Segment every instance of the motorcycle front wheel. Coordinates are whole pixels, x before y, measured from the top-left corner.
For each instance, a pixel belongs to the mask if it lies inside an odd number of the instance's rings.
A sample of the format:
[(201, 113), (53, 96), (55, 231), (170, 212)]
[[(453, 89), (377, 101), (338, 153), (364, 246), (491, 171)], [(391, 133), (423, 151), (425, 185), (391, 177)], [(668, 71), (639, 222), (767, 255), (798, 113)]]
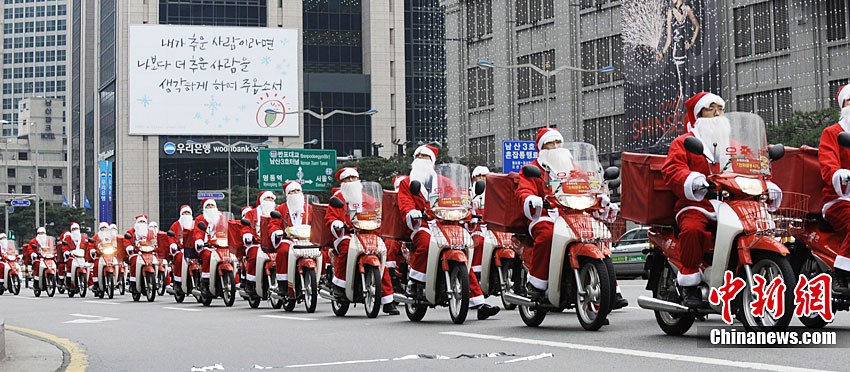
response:
[(9, 279), (11, 280), (11, 285), (10, 292), (15, 295), (19, 295), (21, 287), (20, 278), (17, 276), (13, 276)]
[(110, 272), (108, 273), (107, 273), (105, 278), (106, 282), (104, 286), (107, 298), (109, 299), (113, 299), (115, 291), (114, 274)]
[(304, 269), (304, 279), (302, 284), (303, 288), (305, 306), (307, 313), (314, 313), (316, 309), (318, 300), (318, 296), (317, 279), (315, 270), (311, 268)]
[(469, 306), (469, 272), (465, 263), (452, 262), (449, 273), (449, 286), (452, 292), (448, 295), (450, 316), (454, 324), (463, 324), (468, 314)]
[(160, 271), (158, 272), (157, 281), (157, 291), (159, 296), (163, 296), (165, 294), (166, 290), (166, 275), (164, 271)]
[(147, 302), (152, 302), (155, 300), (157, 293), (157, 278), (155, 274), (151, 272), (145, 274), (143, 286), (143, 292), (145, 292)]
[[(760, 274), (769, 283), (775, 278), (781, 278), (786, 287), (784, 295), (785, 309), (794, 309), (794, 290), (796, 286), (796, 277), (789, 261), (784, 257), (772, 252), (758, 251), (752, 251), (752, 275)], [(782, 317), (776, 319), (766, 310), (763, 317), (755, 317), (750, 310), (752, 302), (756, 300), (750, 288), (746, 288), (741, 291), (736, 299), (738, 303), (737, 319), (742, 322), (747, 331), (782, 331), (786, 329), (794, 316), (794, 312), (786, 310)], [(742, 266), (739, 274), (746, 282), (746, 274)]]
[(119, 287), (118, 285), (119, 290), (119, 294), (123, 296), (124, 295), (126, 294), (126, 279), (125, 275), (119, 273)]
[(366, 271), (363, 275), (363, 282), (362, 284), (363, 290), (364, 310), (365, 308), (367, 318), (376, 318), (380, 310), (380, 304), (382, 295), (381, 286), (381, 276), (378, 267), (370, 266), (366, 266)]
[[(604, 261), (596, 259), (589, 259), (583, 258), (581, 261), (581, 268), (579, 274), (580, 281), (576, 293), (576, 312), (579, 322), (585, 330), (595, 331), (601, 328), (605, 323), (607, 316), (610, 312), (611, 308), (611, 284), (606, 265)], [(580, 294), (584, 291), (584, 295)]]
[(222, 273), (221, 282), (222, 292), (221, 292), (224, 303), (226, 307), (232, 307), (235, 301), (236, 287), (234, 281), (234, 273), (231, 271), (226, 271)]
[(53, 297), (55, 294), (57, 290), (56, 279), (55, 275), (52, 274), (47, 276), (48, 277), (43, 280), (47, 280), (45, 282), (46, 294), (47, 292), (48, 297)]
[(87, 284), (86, 275), (83, 273), (79, 273), (77, 276), (76, 281), (77, 281), (76, 285), (79, 292), (80, 298), (85, 298), (87, 294)]

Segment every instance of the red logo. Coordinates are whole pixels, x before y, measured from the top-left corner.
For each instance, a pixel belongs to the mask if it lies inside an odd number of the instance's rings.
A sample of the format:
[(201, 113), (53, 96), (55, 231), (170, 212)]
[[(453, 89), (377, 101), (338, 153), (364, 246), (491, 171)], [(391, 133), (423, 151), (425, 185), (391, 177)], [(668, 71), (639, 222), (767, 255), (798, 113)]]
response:
[(785, 294), (786, 286), (781, 277), (774, 278), (769, 284), (761, 274), (755, 274), (753, 279), (755, 283), (754, 287), (752, 291), (756, 296), (756, 300), (751, 303), (751, 312), (754, 317), (764, 317), (766, 310), (773, 314), (774, 319), (780, 318), (784, 315), (785, 309), (784, 305), (785, 301)]
[(833, 314), (831, 306), (832, 299), (831, 299), (832, 277), (825, 273), (822, 273), (810, 279), (803, 275), (799, 276), (798, 283), (795, 289), (795, 316), (810, 316), (817, 313), (824, 321), (829, 322), (833, 320)]
[(746, 285), (745, 280), (735, 277), (733, 280), (733, 273), (730, 271), (726, 271), (724, 275), (724, 282), (722, 286), (718, 288), (712, 288), (709, 297), (709, 302), (713, 305), (718, 305), (722, 304), (722, 318), (724, 322), (730, 325), (732, 324), (731, 306), (731, 302)]

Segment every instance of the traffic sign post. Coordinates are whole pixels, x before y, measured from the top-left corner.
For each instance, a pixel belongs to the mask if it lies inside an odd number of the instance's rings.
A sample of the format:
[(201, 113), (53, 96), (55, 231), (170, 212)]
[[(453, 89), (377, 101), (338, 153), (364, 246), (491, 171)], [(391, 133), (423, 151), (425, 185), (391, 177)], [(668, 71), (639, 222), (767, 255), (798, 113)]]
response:
[(225, 198), (225, 191), (221, 190), (199, 190), (197, 194), (197, 199), (200, 200), (208, 199), (221, 200)]
[(291, 181), (300, 182), (304, 191), (322, 191), (331, 187), (334, 182), (334, 174), (337, 166), (336, 150), (284, 149), (260, 149), (259, 156), (259, 167), (258, 176), (260, 190), (281, 190), (284, 183)]
[(503, 152), (503, 169), (504, 173), (519, 172), (522, 166), (532, 161), (538, 157), (538, 153), (535, 141), (527, 141), (505, 140), (504, 139), (502, 148)]

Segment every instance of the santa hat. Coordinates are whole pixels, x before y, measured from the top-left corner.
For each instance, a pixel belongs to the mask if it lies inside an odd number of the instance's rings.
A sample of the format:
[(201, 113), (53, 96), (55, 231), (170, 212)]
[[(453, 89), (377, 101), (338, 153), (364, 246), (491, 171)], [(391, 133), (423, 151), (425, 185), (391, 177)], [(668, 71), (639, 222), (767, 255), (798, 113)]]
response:
[(180, 208), (179, 212), (182, 216), (183, 213), (188, 211), (191, 215), (192, 211), (192, 210), (190, 206), (186, 205), (182, 205)]
[(80, 227), (80, 225), (78, 223), (74, 222), (72, 222), (70, 226), (70, 229), (68, 230), (73, 230), (75, 228), (79, 229)]
[(108, 230), (109, 225), (105, 222), (100, 222), (99, 225), (99, 229), (103, 228), (107, 228)]
[(39, 227), (37, 230), (37, 234), (41, 233), (45, 233), (46, 235), (46, 229), (43, 227)]
[(538, 151), (542, 150), (544, 144), (558, 140), (564, 142), (563, 137), (557, 129), (553, 128), (540, 128), (537, 133), (536, 140), (537, 147)]
[[(0, 233), (0, 239), (7, 239), (7, 235), (4, 233)], [(2, 248), (1, 246), (0, 248)]]
[(339, 169), (336, 173), (336, 179), (340, 182), (346, 178), (354, 176), (359, 178), (359, 174), (357, 168), (351, 167), (346, 167)]
[(490, 173), (489, 169), (485, 166), (478, 166), (473, 169), (472, 175), (471, 173), (471, 178), (474, 178), (480, 176), (485, 176)]
[(392, 180), (394, 187), (395, 190), (398, 190), (400, 183), (408, 176), (401, 175), (400, 175), (393, 177), (393, 180)]
[(688, 132), (691, 132), (702, 109), (707, 108), (713, 103), (717, 104), (721, 106), (725, 106), (725, 101), (718, 95), (708, 92), (700, 92), (691, 97), (685, 102), (686, 114), (686, 128)]
[(437, 148), (430, 145), (421, 145), (415, 150), (413, 154), (414, 158), (420, 155), (428, 155), (431, 159), (432, 164), (436, 162), (437, 156), (439, 150)]
[(299, 182), (293, 181), (288, 181), (290, 182), (286, 182), (283, 186), (284, 193), (287, 195), (292, 191), (297, 190), (302, 190), (301, 184)]
[(208, 198), (203, 200), (202, 206), (204, 209), (209, 205), (211, 205), (217, 208), (217, 205), (214, 199)]
[(117, 230), (117, 225), (115, 224), (110, 224), (110, 229), (114, 229)]
[(246, 206), (242, 208), (241, 213), (241, 215), (244, 219), (247, 214), (247, 213), (253, 209), (250, 206)]
[(138, 224), (140, 222), (144, 222), (146, 223), (148, 219), (148, 216), (145, 214), (142, 214), (135, 216), (135, 220)]
[(850, 84), (847, 84), (839, 89), (837, 95), (838, 105), (839, 103), (839, 108), (843, 108), (845, 100), (850, 100)]
[(260, 205), (262, 200), (267, 197), (270, 196), (274, 199), (276, 200), (276, 196), (273, 192), (269, 191), (262, 191), (258, 196), (257, 203), (258, 207)]
[(158, 228), (158, 223), (155, 221), (151, 221), (149, 224), (150, 227), (153, 228)]

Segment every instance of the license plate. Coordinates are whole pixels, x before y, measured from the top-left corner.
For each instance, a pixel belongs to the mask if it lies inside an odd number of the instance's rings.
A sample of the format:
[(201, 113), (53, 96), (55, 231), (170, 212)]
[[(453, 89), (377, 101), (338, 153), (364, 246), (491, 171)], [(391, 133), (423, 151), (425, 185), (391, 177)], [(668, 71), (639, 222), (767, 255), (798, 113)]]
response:
[(645, 259), (645, 255), (641, 254), (637, 254), (639, 255), (620, 256), (616, 256), (612, 257), (612, 262), (627, 262), (644, 261)]

